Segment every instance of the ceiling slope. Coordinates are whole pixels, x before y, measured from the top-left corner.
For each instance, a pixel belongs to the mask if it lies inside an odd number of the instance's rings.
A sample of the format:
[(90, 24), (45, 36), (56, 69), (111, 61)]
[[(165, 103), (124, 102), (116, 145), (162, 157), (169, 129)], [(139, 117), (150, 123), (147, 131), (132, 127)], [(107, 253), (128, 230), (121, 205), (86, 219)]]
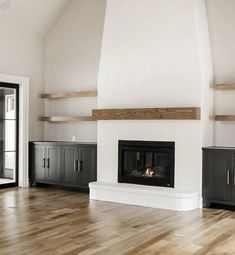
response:
[(47, 33), (58, 17), (64, 10), (66, 7), (72, 0), (0, 0), (0, 33), (6, 31), (22, 31), (38, 33), (43, 35)]

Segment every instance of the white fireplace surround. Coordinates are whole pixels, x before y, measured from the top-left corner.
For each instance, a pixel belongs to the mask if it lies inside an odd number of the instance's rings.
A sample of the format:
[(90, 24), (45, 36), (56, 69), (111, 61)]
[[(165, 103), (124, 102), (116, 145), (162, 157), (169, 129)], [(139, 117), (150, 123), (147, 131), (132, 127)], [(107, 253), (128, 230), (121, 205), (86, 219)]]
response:
[[(178, 1), (154, 0), (143, 1), (129, 0), (119, 0), (115, 1), (107, 0), (98, 83), (98, 109), (148, 108), (173, 107), (201, 107), (201, 120), (97, 120), (97, 129), (98, 158), (97, 167), (97, 183), (90, 183), (90, 198), (94, 199), (136, 205), (178, 210), (190, 210), (201, 206), (202, 166), (202, 147), (213, 144), (213, 126), (214, 92), (212, 88), (214, 78), (205, 2), (201, 0), (182, 0)], [(175, 189), (170, 188), (118, 183), (118, 140), (161, 141), (175, 141)]]
[(199, 196), (197, 192), (184, 191), (171, 188), (159, 187), (152, 187), (140, 185), (126, 184), (116, 183), (118, 184), (104, 183), (98, 182), (94, 182), (89, 184), (90, 190), (90, 199), (112, 202), (134, 205), (171, 210), (184, 211), (192, 210), (201, 207), (201, 204)]

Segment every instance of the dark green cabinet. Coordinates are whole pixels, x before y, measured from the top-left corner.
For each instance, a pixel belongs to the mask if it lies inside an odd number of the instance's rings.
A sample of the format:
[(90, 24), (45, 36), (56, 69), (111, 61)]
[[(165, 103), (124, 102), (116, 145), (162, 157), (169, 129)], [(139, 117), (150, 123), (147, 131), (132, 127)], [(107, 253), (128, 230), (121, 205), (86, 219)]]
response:
[(96, 172), (92, 171), (92, 169), (96, 168), (96, 161), (94, 160), (96, 157), (96, 151), (89, 147), (83, 146), (82, 145), (79, 149), (79, 153), (78, 170), (78, 177), (79, 185), (84, 187), (88, 186), (88, 185), (91, 180), (94, 181), (96, 180)]
[(79, 188), (88, 189), (89, 182), (96, 181), (97, 171), (97, 148), (96, 144), (81, 143), (59, 142), (31, 142), (29, 147), (30, 155), (30, 163), (29, 161), (30, 168), (29, 179), (31, 184), (34, 183), (39, 183), (56, 184), (62, 186), (76, 187)]
[(39, 180), (44, 181), (46, 176), (45, 170), (46, 162), (46, 147), (43, 145), (35, 145), (34, 150), (34, 159), (33, 161), (30, 154), (30, 158), (32, 161), (34, 163), (29, 166), (33, 169), (34, 169), (34, 175), (35, 179)]
[(61, 152), (61, 147), (59, 146), (54, 145), (50, 146), (46, 146), (46, 168), (45, 166), (46, 173), (46, 180), (48, 180), (50, 182), (56, 182), (54, 183), (60, 182), (60, 177), (61, 165), (61, 161), (60, 163), (61, 157), (60, 158)]
[(234, 197), (235, 189), (235, 148), (217, 147), (210, 147), (206, 148), (203, 148), (203, 180), (202, 189), (203, 203), (204, 207), (208, 207), (212, 203), (218, 203), (222, 204), (235, 205), (235, 195)]
[(78, 159), (78, 148), (75, 144), (75, 146), (70, 145), (72, 146), (64, 146), (62, 150), (63, 156), (62, 154), (63, 162), (62, 179), (63, 183), (67, 184), (68, 185), (77, 185), (78, 183), (77, 161)]
[(57, 146), (48, 145), (34, 145), (36, 146), (32, 147), (34, 151), (33, 158), (34, 156), (34, 162), (32, 166), (29, 166), (34, 170), (34, 174), (35, 180), (41, 181), (44, 182), (53, 182), (55, 183), (60, 181), (60, 152), (61, 148)]

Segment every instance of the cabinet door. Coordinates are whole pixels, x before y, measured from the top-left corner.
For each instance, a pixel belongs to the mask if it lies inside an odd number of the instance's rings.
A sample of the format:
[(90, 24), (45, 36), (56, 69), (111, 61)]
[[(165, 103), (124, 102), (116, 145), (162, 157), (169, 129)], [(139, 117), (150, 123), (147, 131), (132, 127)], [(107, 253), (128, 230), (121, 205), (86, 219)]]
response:
[(65, 184), (72, 185), (76, 186), (78, 182), (78, 174), (77, 170), (78, 164), (77, 166), (78, 160), (78, 150), (77, 146), (65, 146), (67, 147), (63, 147), (62, 151), (63, 157), (62, 155), (63, 160), (61, 161), (63, 162), (62, 181)]
[(37, 145), (33, 146), (33, 151), (34, 163), (33, 167), (35, 176), (35, 180), (42, 181), (44, 181), (46, 177), (45, 175), (46, 159), (46, 147), (42, 145)]
[(88, 187), (89, 182), (97, 181), (96, 180), (97, 176), (97, 151), (95, 146), (85, 146), (79, 148), (79, 155), (78, 174), (78, 178), (79, 186), (86, 187)]
[(46, 162), (47, 174), (47, 180), (53, 182), (58, 182), (60, 181), (61, 165), (61, 146), (56, 146), (50, 145), (52, 146), (47, 146), (47, 158)]
[(232, 194), (232, 187), (233, 189), (232, 180), (232, 154), (229, 152), (225, 152), (219, 151), (217, 152), (212, 152), (208, 153), (207, 164), (207, 172), (208, 170), (207, 176), (207, 180), (205, 184), (204, 182), (204, 185), (208, 185), (208, 193), (209, 199), (219, 200), (226, 201), (231, 201), (233, 197)]

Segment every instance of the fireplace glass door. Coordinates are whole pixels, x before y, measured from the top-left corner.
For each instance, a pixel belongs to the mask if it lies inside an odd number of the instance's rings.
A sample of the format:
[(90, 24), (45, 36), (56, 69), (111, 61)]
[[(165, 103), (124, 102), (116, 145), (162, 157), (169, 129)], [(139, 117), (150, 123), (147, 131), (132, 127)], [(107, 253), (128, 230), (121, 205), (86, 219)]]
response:
[(12, 186), (17, 185), (17, 178), (18, 144), (18, 85), (11, 84), (5, 83), (0, 83), (0, 187)]
[(119, 141), (119, 182), (123, 182), (156, 186), (161, 186), (174, 187), (174, 142), (153, 142), (131, 141)]

